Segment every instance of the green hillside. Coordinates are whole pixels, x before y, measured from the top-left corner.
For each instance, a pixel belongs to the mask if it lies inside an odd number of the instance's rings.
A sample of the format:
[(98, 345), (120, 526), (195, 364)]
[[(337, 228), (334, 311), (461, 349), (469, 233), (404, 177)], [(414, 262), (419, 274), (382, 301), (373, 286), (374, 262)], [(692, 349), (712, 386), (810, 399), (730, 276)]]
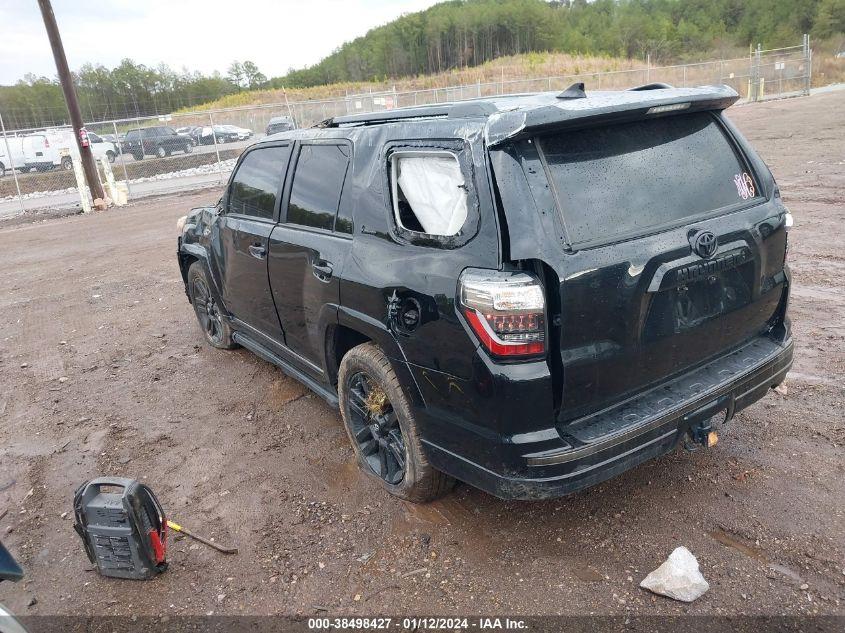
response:
[(561, 0), (553, 2), (538, 0), (450, 0), (418, 13), (406, 15), (340, 47), (336, 52), (315, 65), (272, 80), (271, 86), (302, 87), (350, 81), (365, 81), (438, 72), (457, 67), (474, 66), (500, 56), (537, 51), (549, 51), (632, 58), (650, 55), (655, 62), (711, 51), (719, 47), (762, 43), (765, 48), (793, 45), (807, 32), (823, 39), (845, 31), (845, 0), (593, 0)]

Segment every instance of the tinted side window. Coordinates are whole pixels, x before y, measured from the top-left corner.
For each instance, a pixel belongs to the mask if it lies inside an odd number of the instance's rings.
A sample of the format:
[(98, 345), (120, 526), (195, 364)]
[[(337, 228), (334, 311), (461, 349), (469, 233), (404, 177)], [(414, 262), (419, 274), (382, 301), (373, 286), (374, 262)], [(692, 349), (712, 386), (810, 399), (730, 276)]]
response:
[(242, 214), (272, 220), (277, 196), (291, 150), (290, 146), (254, 149), (244, 157), (232, 179), (228, 202), (228, 212)]
[(134, 140), (138, 138), (139, 134), (140, 133), (136, 130), (132, 130), (126, 133), (125, 140)]
[(349, 148), (345, 145), (315, 145), (301, 145), (287, 212), (287, 222), (305, 226), (332, 231), (349, 162)]

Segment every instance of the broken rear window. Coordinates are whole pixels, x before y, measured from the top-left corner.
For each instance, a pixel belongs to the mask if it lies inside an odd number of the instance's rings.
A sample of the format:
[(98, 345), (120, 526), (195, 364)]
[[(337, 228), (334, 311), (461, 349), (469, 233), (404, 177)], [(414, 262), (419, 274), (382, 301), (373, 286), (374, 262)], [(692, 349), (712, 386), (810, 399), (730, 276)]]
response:
[(655, 229), (712, 214), (719, 210), (741, 205), (760, 195), (756, 183), (715, 118), (706, 111), (568, 131), (538, 138), (570, 242), (574, 244), (611, 241), (644, 234)]
[(453, 236), (458, 234), (466, 221), (468, 213), (468, 199), (467, 186), (457, 157), (449, 151), (398, 151), (391, 155), (391, 181), (393, 209), (397, 224), (403, 229), (434, 236)]

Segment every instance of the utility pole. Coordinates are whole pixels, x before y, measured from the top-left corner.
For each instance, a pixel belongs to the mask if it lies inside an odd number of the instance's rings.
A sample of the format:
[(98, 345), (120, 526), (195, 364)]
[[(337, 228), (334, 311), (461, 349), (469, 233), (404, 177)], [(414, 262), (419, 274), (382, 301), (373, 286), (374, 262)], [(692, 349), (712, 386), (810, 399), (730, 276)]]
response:
[(74, 135), (80, 155), (83, 169), (89, 189), (94, 200), (104, 200), (105, 196), (99, 179), (90, 146), (83, 146), (80, 131), (83, 127), (82, 118), (72, 77), (68, 64), (50, 0), (38, 0), (39, 5), (50, 42), (58, 74), (64, 95), (73, 130)]

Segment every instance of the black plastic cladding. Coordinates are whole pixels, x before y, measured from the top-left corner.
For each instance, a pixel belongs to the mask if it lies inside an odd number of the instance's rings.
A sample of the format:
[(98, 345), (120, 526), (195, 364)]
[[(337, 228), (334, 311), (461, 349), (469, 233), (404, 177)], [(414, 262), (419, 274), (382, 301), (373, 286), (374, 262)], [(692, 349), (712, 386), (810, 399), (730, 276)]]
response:
[[(694, 337), (684, 341), (689, 357), (681, 358), (670, 343), (654, 361), (655, 373), (647, 386), (633, 379), (640, 366), (626, 366), (626, 355), (604, 356), (599, 342), (608, 337), (631, 343), (646, 316), (629, 310), (658, 266), (690, 254), (685, 225), (621, 243), (574, 251), (567, 246), (561, 218), (546, 186), (534, 186), (545, 177), (530, 140), (535, 131), (585, 124), (596, 115), (609, 122), (642, 117), (651, 106), (689, 101), (701, 108), (720, 110), (736, 100), (736, 94), (724, 87), (693, 89), (590, 94), (585, 99), (557, 100), (554, 93), (521, 97), (506, 97), (456, 106), (442, 105), (416, 109), (410, 119), (391, 122), (382, 114), (341, 118), (325, 127), (280, 133), (257, 146), (285, 141), (343, 139), (352, 144), (352, 159), (341, 201), (341, 212), (354, 220), (354, 232), (341, 261), (334, 261), (339, 288), (335, 301), (320, 307), (318, 329), (330, 337), (339, 325), (377, 342), (389, 357), (410, 398), (429, 458), (438, 468), (500, 496), (528, 498), (563, 494), (598, 481), (670, 448), (675, 441), (663, 440), (600, 471), (573, 478), (578, 464), (567, 464), (566, 477), (558, 481), (553, 466), (543, 469), (544, 482), (532, 482), (525, 455), (568, 449), (564, 425), (678, 373), (671, 359), (688, 364), (698, 351), (710, 358), (756, 333), (741, 331), (743, 318), (759, 322), (771, 311), (784, 351), (777, 367), (788, 368), (792, 353), (782, 291), (790, 279), (783, 262), (785, 209), (772, 196), (774, 186), (769, 170), (723, 115), (718, 115), (746, 159), (764, 197), (748, 209), (693, 223), (719, 235), (720, 243), (745, 239), (753, 253), (754, 295), (765, 299), (728, 319), (734, 342), (719, 345), (718, 326), (701, 341)], [(540, 274), (549, 301), (548, 359), (531, 362), (493, 362), (464, 324), (455, 307), (457, 280), (465, 267), (498, 269), (522, 265)], [(472, 203), (467, 222), (456, 238), (433, 238), (398, 228), (393, 218), (388, 171), (389, 152), (409, 148), (453, 150), (464, 167)], [(222, 260), (213, 207), (195, 211), (180, 247), (183, 274), (192, 258), (204, 262), (219, 292)], [(331, 397), (334, 391), (332, 345), (325, 344), (317, 368), (297, 367)], [(783, 374), (752, 375), (748, 380), (764, 381), (754, 391), (725, 395), (741, 409), (763, 395)], [(394, 312), (401, 305), (419, 306), (420, 320), (411, 332), (400, 325)], [(573, 363), (566, 350), (580, 346), (592, 351), (593, 365)], [(595, 319), (586, 318), (585, 305), (600, 310)], [(285, 340), (273, 352), (282, 357)], [(494, 202), (494, 187), (502, 203)]]

